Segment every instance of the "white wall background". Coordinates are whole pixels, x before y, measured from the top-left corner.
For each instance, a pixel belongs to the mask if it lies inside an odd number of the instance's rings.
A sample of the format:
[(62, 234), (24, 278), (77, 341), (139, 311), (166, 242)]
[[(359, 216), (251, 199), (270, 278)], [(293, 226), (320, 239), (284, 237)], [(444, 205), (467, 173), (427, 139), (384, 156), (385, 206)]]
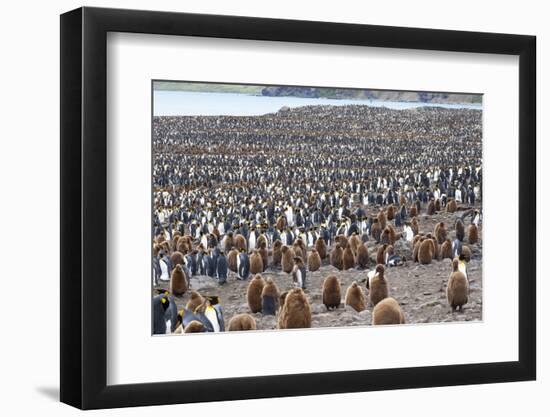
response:
[[(1, 412), (28, 415), (74, 415), (77, 411), (58, 402), (59, 356), (59, 31), (59, 14), (82, 5), (78, 1), (60, 0), (56, 2), (5, 2), (0, 20), (2, 59), (0, 65), (2, 85), (0, 92), (0, 163), (2, 236), (0, 240), (3, 290), (0, 303), (2, 326), (0, 349)], [(548, 217), (539, 214), (550, 202), (547, 194), (543, 194), (545, 180), (550, 180), (550, 168), (541, 164), (550, 154), (549, 144), (541, 139), (549, 135), (549, 123), (542, 120), (550, 95), (549, 83), (540, 75), (548, 71), (550, 29), (544, 4), (533, 0), (488, 2), (465, 0), (455, 2), (394, 0), (389, 2), (315, 1), (278, 0), (274, 2), (207, 0), (199, 2), (126, 0), (117, 2), (89, 0), (85, 5), (235, 15), (242, 15), (418, 27), (531, 34), (538, 36), (538, 209), (539, 213), (538, 244), (539, 267), (543, 256), (550, 247), (542, 237), (550, 233)], [(350, 413), (373, 414), (380, 412), (410, 416), (513, 415), (531, 413), (539, 415), (549, 408), (546, 396), (550, 389), (550, 367), (548, 359), (550, 340), (550, 309), (541, 296), (550, 290), (543, 268), (538, 267), (538, 382), (366, 393), (174, 406), (170, 409), (148, 408), (100, 411), (99, 415), (152, 415), (160, 411), (177, 414), (200, 413), (210, 414), (279, 416), (288, 413), (327, 414), (338, 415)]]

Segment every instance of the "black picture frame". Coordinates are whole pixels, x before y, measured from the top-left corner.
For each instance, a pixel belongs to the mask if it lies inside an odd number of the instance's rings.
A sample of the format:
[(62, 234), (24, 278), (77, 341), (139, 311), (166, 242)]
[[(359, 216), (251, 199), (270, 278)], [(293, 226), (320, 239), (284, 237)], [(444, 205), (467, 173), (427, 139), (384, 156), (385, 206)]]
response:
[[(93, 8), (84, 7), (61, 15), (61, 150), (61, 353), (61, 401), (79, 408), (88, 409), (292, 396), (532, 380), (536, 378), (536, 93), (536, 38), (532, 36), (288, 20), (148, 11)], [(107, 215), (107, 179), (106, 41), (108, 32), (120, 32), (311, 43), (514, 55), (519, 56), (519, 216), (521, 220), (519, 231), (519, 361), (507, 362), (267, 376), (107, 386), (107, 367), (106, 259)]]

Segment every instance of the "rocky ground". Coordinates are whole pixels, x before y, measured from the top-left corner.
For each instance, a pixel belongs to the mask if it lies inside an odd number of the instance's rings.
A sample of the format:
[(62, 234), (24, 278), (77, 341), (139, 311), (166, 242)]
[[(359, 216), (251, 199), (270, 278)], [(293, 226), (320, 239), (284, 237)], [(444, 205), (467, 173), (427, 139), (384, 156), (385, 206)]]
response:
[[(445, 288), (451, 269), (451, 262), (448, 258), (442, 261), (434, 260), (430, 265), (421, 265), (412, 261), (412, 245), (401, 238), (395, 245), (395, 253), (406, 256), (407, 260), (404, 265), (386, 269), (386, 276), (389, 282), (389, 295), (397, 300), (404, 312), (407, 324), (470, 321), (482, 321), (482, 242), (469, 246), (472, 250), (472, 258), (467, 267), (470, 289), (469, 301), (462, 312), (451, 312), (446, 299)], [(343, 305), (346, 288), (354, 281), (358, 281), (368, 295), (365, 283), (367, 272), (375, 267), (376, 242), (372, 240), (367, 243), (372, 261), (367, 270), (352, 269), (345, 271), (340, 271), (328, 264), (328, 258), (318, 272), (307, 272), (307, 287), (305, 291), (312, 308), (312, 327), (371, 326), (372, 305), (360, 313)], [(194, 276), (191, 280), (191, 287), (204, 295), (220, 295), (226, 326), (233, 314), (250, 312), (246, 299), (246, 292), (249, 281), (238, 281), (235, 273), (230, 273), (227, 283), (221, 287), (216, 280), (207, 276)], [(342, 287), (342, 303), (339, 309), (328, 311), (322, 303), (322, 282), (328, 275), (335, 275), (339, 277)], [(430, 216), (421, 213), (418, 217), (421, 233), (433, 233), (435, 224), (443, 220), (450, 232), (449, 237), (454, 238), (454, 219), (463, 213), (441, 213)], [(293, 287), (291, 275), (270, 267), (261, 275), (265, 278), (272, 277), (281, 292)], [(263, 330), (276, 329), (276, 317), (257, 314), (252, 314), (257, 323), (257, 328)], [(179, 309), (188, 302), (189, 292), (181, 297), (175, 297)], [(161, 283), (157, 288), (168, 288), (168, 283)], [(465, 225), (469, 225), (469, 220), (465, 220)]]

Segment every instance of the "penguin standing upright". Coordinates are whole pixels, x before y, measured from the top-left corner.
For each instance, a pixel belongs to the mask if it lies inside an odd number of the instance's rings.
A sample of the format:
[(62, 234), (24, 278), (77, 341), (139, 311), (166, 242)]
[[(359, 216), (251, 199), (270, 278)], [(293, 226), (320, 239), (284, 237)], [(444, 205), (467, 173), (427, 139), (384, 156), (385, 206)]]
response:
[(395, 215), (395, 207), (392, 205), (394, 204), (390, 204), (387, 209), (386, 214), (387, 220), (391, 221), (392, 220), (394, 219)]
[(219, 255), (217, 259), (216, 270), (216, 276), (219, 284), (223, 284), (227, 281), (228, 271), (228, 262), (226, 257), (224, 251), (220, 251)]
[(153, 334), (167, 334), (171, 333), (176, 329), (177, 321), (177, 307), (173, 297), (167, 294), (162, 294), (154, 297), (152, 305), (153, 311)]
[(427, 210), (427, 214), (430, 215), (434, 215), (435, 213), (435, 203), (433, 198), (431, 198), (428, 204)]
[(238, 266), (237, 268), (238, 262), (239, 252), (236, 248), (232, 248), (229, 252), (227, 256), (228, 268), (233, 272), (237, 273), (238, 271)]
[(446, 205), (446, 211), (449, 213), (453, 213), (457, 211), (457, 203), (455, 199), (449, 199)]
[(338, 242), (333, 249), (330, 254), (330, 264), (340, 270), (344, 269), (343, 268), (343, 259), (344, 251)]
[(315, 248), (319, 255), (321, 259), (322, 260), (326, 258), (327, 256), (327, 249), (325, 240), (323, 237), (319, 237), (316, 241), (315, 244)]
[(265, 286), (265, 282), (260, 274), (258, 274), (249, 282), (247, 289), (247, 299), (248, 305), (252, 313), (259, 313), (262, 309), (262, 299), (261, 295), (264, 287)]
[(265, 284), (263, 287), (261, 295), (262, 311), (262, 315), (275, 315), (279, 307), (279, 297), (280, 297), (278, 288), (271, 278), (269, 277), (265, 280)]
[(376, 217), (373, 221), (370, 231), (371, 236), (375, 239), (378, 244), (380, 241), (381, 231), (382, 231), (378, 220)]
[(358, 312), (360, 312), (366, 309), (365, 296), (360, 286), (354, 281), (348, 288), (345, 295), (345, 304), (351, 307)]
[(410, 225), (414, 235), (418, 235), (419, 233), (419, 224), (417, 218), (415, 217), (416, 218), (412, 218)]
[(383, 209), (380, 209), (379, 214), (378, 212), (377, 219), (381, 230), (385, 229), (387, 222), (387, 218), (386, 214)]
[(216, 249), (211, 250), (207, 257), (207, 275), (210, 277), (215, 277), (216, 275), (217, 266), (217, 262), (219, 255), (220, 252), (218, 248), (214, 248)]
[(369, 254), (367, 245), (363, 243), (363, 244), (359, 245), (357, 249), (357, 265), (360, 269), (364, 269), (368, 266), (369, 262)]
[(195, 313), (200, 320), (205, 326), (207, 331), (212, 332), (221, 332), (225, 331), (224, 319), (219, 297), (215, 296), (206, 296), (204, 302), (197, 308)]
[(306, 268), (304, 262), (302, 258), (298, 256), (294, 257), (295, 262), (292, 273), (294, 284), (299, 288), (306, 289)]
[(262, 273), (264, 270), (263, 261), (262, 256), (259, 251), (259, 250), (254, 249), (249, 257), (250, 267), (250, 273), (254, 275)]
[(282, 252), (282, 246), (283, 246), (282, 242), (278, 239), (276, 240), (275, 240), (273, 244), (272, 255), (272, 263), (273, 267), (278, 268), (281, 266)]
[(228, 232), (223, 239), (221, 243), (222, 243), (222, 249), (227, 253), (231, 250), (234, 245), (233, 233), (232, 232)]
[(443, 222), (440, 222), (435, 225), (434, 231), (434, 235), (437, 240), (438, 244), (441, 244), (446, 240), (447, 236), (447, 231)]
[(201, 250), (197, 255), (197, 261), (198, 271), (199, 275), (207, 275), (207, 256), (205, 251)]
[(240, 280), (247, 280), (250, 274), (250, 266), (249, 257), (245, 250), (241, 248), (241, 251), (238, 256), (237, 259), (237, 271), (238, 277), (236, 277)]
[(414, 233), (412, 227), (409, 225), (405, 225), (403, 230), (403, 234), (407, 242), (412, 242), (414, 237)]
[(398, 227), (402, 226), (402, 219), (401, 214), (398, 210), (395, 214), (394, 221), (396, 227)]
[(287, 273), (291, 273), (294, 265), (293, 259), (295, 255), (293, 250), (292, 248), (285, 245), (286, 246), (283, 246), (281, 250), (282, 256), (282, 261), (281, 259), (282, 267), (283, 271)]
[(362, 240), (361, 239), (357, 234), (353, 234), (349, 239), (349, 246), (353, 252), (354, 255), (357, 256), (357, 251), (359, 246), (363, 244)]
[(278, 317), (278, 329), (304, 328), (311, 328), (311, 307), (309, 301), (301, 288), (293, 288), (287, 292), (284, 298), (284, 302), (281, 306), (281, 311)]
[(459, 270), (459, 259), (455, 258), (452, 262), (452, 271), (449, 277), (446, 290), (447, 300), (453, 312), (458, 308), (461, 312), (463, 307), (468, 301), (469, 285), (465, 274)]
[(407, 217), (407, 210), (405, 206), (405, 203), (402, 203), (401, 206), (400, 211), (400, 215), (401, 221), (405, 221)]
[(262, 272), (263, 272), (267, 269), (269, 260), (267, 245), (266, 241), (260, 240), (262, 241), (259, 241), (259, 251), (262, 261), (263, 268)]
[(328, 310), (335, 308), (338, 308), (341, 302), (341, 286), (340, 282), (336, 276), (332, 275), (325, 279), (323, 283), (322, 296), (322, 301), (325, 306)]
[(440, 253), (439, 258), (442, 260), (447, 258), (452, 259), (453, 259), (452, 247), (452, 243), (450, 239), (447, 238), (442, 244), (440, 248)]
[(389, 245), (388, 244), (384, 244), (380, 246), (379, 246), (377, 250), (376, 259), (376, 263), (379, 264), (385, 264), (385, 257), (386, 249), (387, 249)]
[(170, 280), (170, 278), (172, 270), (172, 265), (169, 257), (165, 255), (163, 256), (161, 251), (161, 256), (159, 256), (159, 259), (160, 273), (158, 277), (159, 280), (162, 281), (166, 282)]
[(385, 270), (384, 266), (379, 264), (376, 267), (373, 274), (367, 279), (367, 284), (369, 291), (369, 299), (372, 305), (375, 306), (382, 300), (388, 296), (388, 282), (385, 276)]
[(417, 205), (413, 203), (410, 207), (409, 212), (409, 216), (412, 218), (417, 216), (418, 214), (418, 209)]
[(177, 296), (183, 295), (188, 289), (190, 284), (189, 281), (188, 271), (186, 267), (179, 264), (178, 263), (172, 272), (170, 282), (170, 289), (171, 293)]
[(472, 244), (476, 244), (478, 241), (478, 236), (479, 234), (477, 224), (473, 223), (468, 226), (467, 233), (467, 235), (468, 243)]
[(191, 275), (192, 276), (197, 275), (198, 271), (196, 256), (195, 258), (197, 251), (195, 250), (190, 253), (188, 253), (185, 257), (185, 264)]
[(465, 229), (463, 221), (459, 218), (457, 218), (455, 225), (455, 233), (456, 239), (457, 239), (461, 242), (463, 241), (465, 234)]
[(345, 249), (343, 253), (342, 262), (343, 270), (347, 270), (355, 267), (355, 265), (356, 261), (354, 253), (350, 246), (348, 245)]
[(247, 242), (245, 237), (241, 234), (237, 234), (234, 238), (234, 244), (235, 248), (240, 251), (242, 250), (246, 250), (247, 248)]
[(318, 251), (314, 248), (313, 248), (308, 258), (308, 267), (309, 271), (313, 272), (318, 271), (321, 265), (321, 258), (319, 255)]
[(430, 264), (434, 258), (436, 252), (434, 240), (430, 238), (426, 238), (425, 240), (421, 241), (420, 245), (418, 249), (418, 259), (419, 263), (424, 264)]
[(248, 250), (251, 252), (255, 250), (256, 248), (256, 232), (255, 228), (252, 228), (250, 232), (250, 234), (248, 238)]
[(208, 248), (208, 235), (201, 231), (200, 234), (200, 242), (201, 246), (205, 249)]

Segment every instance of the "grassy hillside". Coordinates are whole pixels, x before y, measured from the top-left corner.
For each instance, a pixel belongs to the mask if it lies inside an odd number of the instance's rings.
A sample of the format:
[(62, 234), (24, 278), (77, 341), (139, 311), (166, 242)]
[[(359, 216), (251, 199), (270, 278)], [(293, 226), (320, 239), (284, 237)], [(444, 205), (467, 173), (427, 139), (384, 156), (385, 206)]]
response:
[(482, 95), (478, 94), (464, 94), (448, 93), (428, 92), (396, 91), (361, 89), (318, 88), (302, 87), (276, 86), (263, 88), (262, 94), (266, 96), (284, 96), (341, 99), (364, 99), (369, 100), (392, 101), (418, 102), (433, 103), (445, 103), (450, 104), (455, 103), (466, 104), (482, 102)]
[(425, 92), (378, 90), (364, 89), (325, 88), (311, 87), (277, 86), (244, 85), (238, 84), (199, 83), (193, 82), (178, 82), (158, 81), (154, 83), (154, 90), (201, 92), (232, 93), (278, 97), (296, 97), (342, 99), (417, 102), (432, 103), (463, 104), (482, 103), (482, 94), (468, 94)]
[(188, 82), (178, 82), (156, 81), (154, 84), (154, 90), (175, 91), (206, 92), (227, 93), (235, 93), (255, 95), (260, 95), (264, 86), (250, 85), (228, 84), (202, 83)]

